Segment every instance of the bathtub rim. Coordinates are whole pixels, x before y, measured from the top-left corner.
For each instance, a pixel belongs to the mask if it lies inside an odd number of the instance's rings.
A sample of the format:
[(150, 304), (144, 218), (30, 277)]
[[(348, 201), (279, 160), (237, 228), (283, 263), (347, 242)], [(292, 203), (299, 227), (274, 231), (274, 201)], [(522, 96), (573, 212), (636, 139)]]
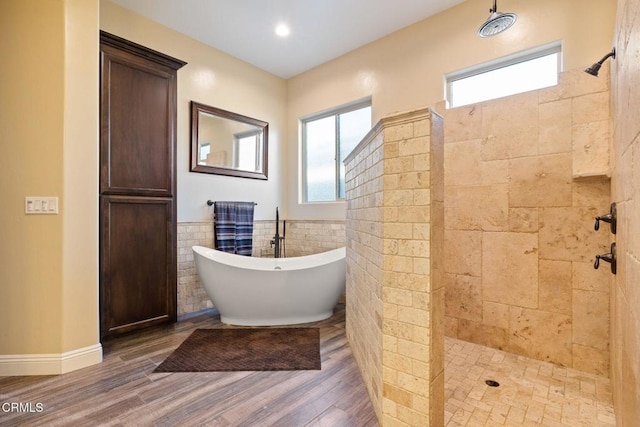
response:
[(346, 259), (346, 246), (314, 254), (293, 257), (279, 258), (273, 258), (251, 257), (228, 253), (203, 246), (195, 245), (192, 248), (193, 253), (201, 256), (211, 261), (232, 267), (257, 271), (288, 271), (308, 269), (336, 262), (342, 261)]

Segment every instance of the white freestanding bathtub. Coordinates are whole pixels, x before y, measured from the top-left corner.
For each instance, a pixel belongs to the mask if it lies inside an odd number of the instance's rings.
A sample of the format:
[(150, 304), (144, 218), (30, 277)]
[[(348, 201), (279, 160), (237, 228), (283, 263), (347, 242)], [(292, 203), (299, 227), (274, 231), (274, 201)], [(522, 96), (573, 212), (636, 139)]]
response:
[(344, 247), (322, 253), (307, 256), (286, 258), (263, 258), (242, 256), (223, 252), (200, 246), (192, 246), (195, 262), (200, 279), (207, 294), (220, 313), (222, 322), (235, 325), (260, 326), (297, 324), (322, 320), (331, 316), (340, 296), (345, 292), (346, 272), (346, 251)]

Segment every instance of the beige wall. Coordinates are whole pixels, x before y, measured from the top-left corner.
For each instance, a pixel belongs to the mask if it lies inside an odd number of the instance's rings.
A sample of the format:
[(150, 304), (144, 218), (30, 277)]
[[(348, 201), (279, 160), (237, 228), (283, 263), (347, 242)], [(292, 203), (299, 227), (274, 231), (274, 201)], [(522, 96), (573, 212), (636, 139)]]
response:
[(98, 36), (96, 32), (99, 15), (98, 1), (65, 0), (65, 62), (64, 115), (63, 178), (63, 231), (62, 266), (63, 271), (62, 304), (63, 351), (69, 351), (97, 344), (99, 334), (98, 295), (98, 145), (99, 122), (98, 115), (99, 94), (97, 90), (99, 83), (97, 58), (98, 52)]
[(469, 0), (439, 14), (399, 31), (289, 80), (287, 129), (288, 135), (286, 196), (289, 218), (344, 218), (345, 203), (299, 204), (298, 135), (298, 118), (319, 111), (372, 95), (374, 123), (381, 117), (397, 112), (434, 104), (443, 99), (443, 74), (522, 50), (559, 40), (563, 43), (564, 69), (568, 70), (589, 65), (610, 49), (615, 11), (615, 2), (599, 0), (511, 0), (500, 5), (500, 10), (518, 13), (518, 22), (505, 33), (486, 39), (477, 38), (475, 31), (488, 16), (489, 1)]
[(612, 200), (618, 204), (618, 231), (611, 239), (615, 239), (618, 249), (618, 271), (612, 291), (612, 381), (616, 416), (619, 427), (636, 426), (640, 418), (640, 185), (640, 94), (637, 90), (640, 86), (640, 22), (636, 19), (640, 14), (640, 0), (618, 0), (615, 46), (617, 51), (616, 59), (612, 61), (612, 108), (614, 127), (614, 165), (612, 181)]
[[(24, 197), (28, 195), (42, 195), (59, 196), (63, 195), (63, 173), (64, 103), (64, 5), (60, 2), (14, 1), (2, 2), (0, 14), (0, 47), (6, 58), (13, 58), (5, 62), (1, 81), (3, 112), (0, 116), (3, 139), (0, 149), (0, 179), (3, 183), (4, 206), (0, 211), (0, 222), (2, 241), (0, 256), (1, 285), (0, 310), (0, 324), (15, 326), (2, 328), (0, 343), (0, 354), (61, 352), (61, 314), (63, 216), (25, 216), (24, 211)], [(62, 199), (60, 209), (64, 212), (65, 207)]]
[[(178, 222), (202, 221), (210, 218), (214, 210), (206, 205), (206, 200), (240, 200), (257, 202), (255, 216), (257, 220), (275, 219), (275, 208), (280, 205), (283, 215), (284, 143), (285, 139), (286, 81), (154, 22), (106, 0), (100, 0), (100, 29), (188, 62), (178, 73), (177, 128)], [(189, 172), (190, 128), (190, 100), (269, 122), (269, 180), (257, 180)]]
[[(31, 354), (61, 354), (98, 344), (97, 297), (97, 116), (98, 112), (97, 77), (97, 1), (72, 0), (51, 2), (12, 0), (0, 4), (0, 48), (6, 58), (0, 82), (3, 106), (0, 122), (3, 140), (0, 146), (0, 176), (4, 205), (0, 212), (0, 269), (2, 273), (0, 289), (0, 355)], [(25, 196), (59, 196), (59, 215), (24, 215)]]

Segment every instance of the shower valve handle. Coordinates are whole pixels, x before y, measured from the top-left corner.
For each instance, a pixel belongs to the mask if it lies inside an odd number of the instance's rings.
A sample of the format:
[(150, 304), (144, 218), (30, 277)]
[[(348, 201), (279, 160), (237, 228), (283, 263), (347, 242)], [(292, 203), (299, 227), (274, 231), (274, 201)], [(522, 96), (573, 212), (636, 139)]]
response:
[(611, 270), (612, 274), (616, 274), (617, 266), (616, 243), (611, 243), (611, 251), (612, 252), (600, 255), (596, 255), (595, 259), (594, 268), (598, 269), (600, 265), (600, 260), (607, 262), (611, 265)]
[(607, 215), (597, 216), (595, 219), (595, 223), (594, 228), (596, 231), (599, 230), (600, 226), (600, 221), (605, 221), (603, 222), (611, 223), (612, 221), (612, 215), (610, 214), (605, 214)]
[(610, 205), (610, 209), (609, 213), (595, 217), (595, 222), (594, 229), (597, 231), (600, 227), (600, 221), (603, 221), (609, 223), (611, 228), (611, 232), (616, 235), (617, 229), (617, 207), (615, 202)]
[(613, 261), (613, 257), (611, 253), (607, 253), (607, 254), (600, 255), (596, 255), (596, 259), (594, 264), (594, 268), (597, 269), (599, 268), (600, 261), (601, 259), (606, 262), (610, 263)]

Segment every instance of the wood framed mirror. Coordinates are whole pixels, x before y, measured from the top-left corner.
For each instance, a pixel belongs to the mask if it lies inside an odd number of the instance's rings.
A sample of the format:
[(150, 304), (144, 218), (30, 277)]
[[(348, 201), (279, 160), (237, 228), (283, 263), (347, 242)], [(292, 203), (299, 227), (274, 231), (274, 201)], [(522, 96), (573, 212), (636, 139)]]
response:
[(268, 180), (268, 123), (264, 121), (210, 106), (191, 101), (191, 151), (190, 172), (196, 172)]

